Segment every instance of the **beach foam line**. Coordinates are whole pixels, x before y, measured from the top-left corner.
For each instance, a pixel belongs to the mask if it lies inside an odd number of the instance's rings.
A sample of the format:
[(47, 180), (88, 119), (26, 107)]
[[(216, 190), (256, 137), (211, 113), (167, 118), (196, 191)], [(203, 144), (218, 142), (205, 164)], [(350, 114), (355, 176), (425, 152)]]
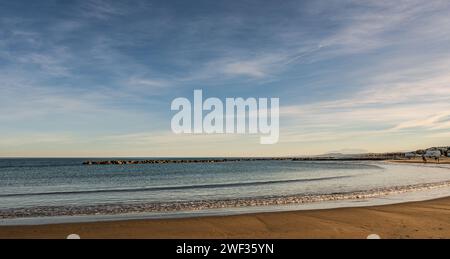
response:
[(0, 210), (0, 219), (44, 217), (61, 216), (78, 216), (101, 215), (112, 215), (157, 212), (194, 211), (209, 209), (248, 207), (301, 204), (317, 202), (367, 199), (380, 197), (395, 194), (400, 194), (409, 192), (429, 190), (439, 188), (450, 187), (450, 181), (439, 182), (373, 189), (365, 191), (359, 191), (343, 193), (300, 195), (281, 196), (271, 197), (248, 198), (215, 200), (187, 201), (160, 203), (119, 204), (105, 204), (85, 206), (55, 206), (13, 209), (8, 209)]

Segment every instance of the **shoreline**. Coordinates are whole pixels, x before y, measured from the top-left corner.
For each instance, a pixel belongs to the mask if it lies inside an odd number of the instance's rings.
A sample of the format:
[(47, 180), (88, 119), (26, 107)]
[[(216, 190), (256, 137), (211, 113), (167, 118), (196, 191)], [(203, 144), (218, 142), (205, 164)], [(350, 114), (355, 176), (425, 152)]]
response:
[(84, 238), (199, 238), (216, 239), (239, 238), (355, 238), (364, 239), (371, 234), (376, 234), (384, 238), (448, 238), (450, 234), (450, 197), (433, 200), (377, 206), (301, 211), (254, 213), (250, 214), (227, 216), (214, 216), (174, 219), (123, 220), (117, 221), (82, 223), (73, 223), (30, 226), (0, 226), (0, 238), (65, 238), (70, 234), (77, 234)]
[(378, 198), (392, 195), (424, 191), (450, 187), (450, 181), (437, 182), (411, 185), (389, 187), (344, 193), (318, 194), (304, 194), (284, 196), (268, 197), (241, 198), (237, 199), (186, 201), (179, 202), (122, 204), (104, 204), (85, 206), (56, 206), (6, 209), (0, 210), (0, 220), (28, 218), (68, 216), (74, 216), (115, 215), (136, 213), (167, 212), (180, 212), (199, 211), (209, 209), (215, 209), (256, 207), (288, 205), (296, 205), (309, 204), (333, 201), (360, 200)]

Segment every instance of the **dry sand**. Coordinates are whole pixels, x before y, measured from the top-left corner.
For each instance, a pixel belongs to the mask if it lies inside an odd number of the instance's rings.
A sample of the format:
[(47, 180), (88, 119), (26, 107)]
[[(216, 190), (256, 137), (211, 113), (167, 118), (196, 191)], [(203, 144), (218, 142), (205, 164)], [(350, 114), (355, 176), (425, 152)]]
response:
[(365, 238), (371, 234), (377, 234), (384, 238), (450, 238), (450, 198), (437, 199), (439, 200), (360, 208), (349, 208), (309, 211), (263, 213), (233, 216), (207, 217), (180, 219), (137, 220), (110, 222), (84, 223), (32, 226), (10, 226), (0, 227), (0, 238), (64, 238), (73, 233), (79, 234), (83, 238), (216, 238), (220, 239), (225, 238)]
[(425, 163), (422, 158), (418, 157), (419, 158), (415, 158), (403, 160), (390, 160), (390, 162), (400, 163), (404, 163), (423, 164), (450, 164), (450, 158), (448, 157), (441, 157), (438, 162), (436, 159), (431, 158), (427, 158), (427, 162)]

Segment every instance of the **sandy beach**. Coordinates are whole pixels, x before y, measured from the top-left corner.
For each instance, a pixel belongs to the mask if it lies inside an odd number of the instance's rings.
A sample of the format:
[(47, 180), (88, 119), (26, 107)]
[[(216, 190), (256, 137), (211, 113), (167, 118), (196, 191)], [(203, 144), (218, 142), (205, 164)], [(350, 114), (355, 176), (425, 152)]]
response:
[(220, 216), (177, 219), (143, 220), (137, 220), (110, 222), (84, 223), (31, 226), (10, 226), (0, 227), (0, 238), (64, 238), (73, 233), (79, 234), (83, 238), (198, 238), (210, 238), (214, 239), (239, 238), (352, 238), (360, 239), (372, 234), (377, 234), (383, 238), (450, 238), (450, 197), (436, 200), (391, 205), (357, 208), (347, 208), (323, 210), (263, 213), (233, 216)]
[(429, 157), (425, 163), (421, 157), (418, 157), (416, 158), (401, 160), (390, 160), (390, 162), (397, 163), (404, 163), (409, 164), (407, 163), (414, 164), (425, 164), (423, 165), (430, 164), (450, 164), (450, 158), (446, 157), (442, 157), (438, 160), (440, 161), (430, 158)]

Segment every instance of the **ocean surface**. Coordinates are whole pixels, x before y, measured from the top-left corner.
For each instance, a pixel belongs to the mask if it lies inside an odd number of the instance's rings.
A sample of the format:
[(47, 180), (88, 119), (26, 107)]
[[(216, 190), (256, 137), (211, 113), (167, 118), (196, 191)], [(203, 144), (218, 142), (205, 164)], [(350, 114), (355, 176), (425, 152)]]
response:
[[(215, 201), (228, 201), (223, 207), (231, 207), (232, 200), (256, 200), (271, 197), (281, 198), (294, 196), (335, 195), (377, 190), (387, 190), (394, 187), (409, 186), (407, 192), (413, 192), (414, 188), (426, 184), (444, 183), (450, 181), (450, 165), (429, 165), (397, 164), (382, 162), (347, 161), (343, 162), (285, 161), (250, 161), (215, 163), (163, 164), (111, 165), (81, 165), (87, 159), (0, 159), (0, 218), (14, 218), (16, 210), (19, 217), (49, 214), (36, 213), (51, 208), (56, 208), (49, 211), (54, 212), (61, 208), (70, 208), (74, 215), (84, 213), (77, 212), (77, 208), (113, 205), (127, 205), (124, 210), (116, 210), (125, 213), (134, 204), (183, 204), (183, 206), (176, 206), (170, 210), (192, 209), (192, 206), (201, 206), (201, 201), (211, 205)], [(440, 196), (446, 195), (441, 192)]]

